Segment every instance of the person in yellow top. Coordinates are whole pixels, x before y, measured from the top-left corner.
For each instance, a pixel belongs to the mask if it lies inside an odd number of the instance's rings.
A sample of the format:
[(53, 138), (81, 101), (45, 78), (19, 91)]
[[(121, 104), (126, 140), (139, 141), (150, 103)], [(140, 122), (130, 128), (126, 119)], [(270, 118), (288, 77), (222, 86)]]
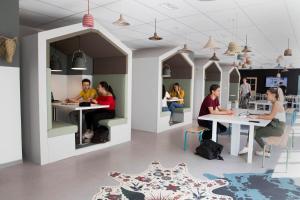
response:
[[(66, 99), (66, 102), (71, 103), (87, 102), (91, 102), (91, 100), (95, 99), (97, 94), (96, 90), (93, 88), (91, 88), (91, 81), (88, 79), (83, 79), (82, 82), (82, 91), (75, 97)], [(69, 120), (72, 124), (76, 124), (79, 128), (79, 115), (78, 111), (71, 111), (69, 114)], [(82, 124), (83, 130), (87, 129), (85, 127), (85, 123)], [(83, 115), (83, 120), (85, 120), (84, 117), (86, 115)]]
[(78, 103), (80, 101), (85, 102), (89, 102), (93, 99), (95, 99), (97, 93), (95, 89), (90, 87), (91, 83), (89, 79), (83, 79), (82, 82), (82, 91), (75, 97), (74, 98), (70, 98), (66, 99), (67, 102), (74, 103)]
[(180, 83), (174, 83), (171, 91), (170, 92), (171, 99), (178, 99), (178, 101), (174, 101), (169, 103), (168, 107), (171, 112), (170, 122), (168, 123), (173, 124), (173, 122), (172, 117), (174, 112), (176, 108), (183, 108), (184, 106), (184, 99), (185, 93), (184, 91), (179, 84)]

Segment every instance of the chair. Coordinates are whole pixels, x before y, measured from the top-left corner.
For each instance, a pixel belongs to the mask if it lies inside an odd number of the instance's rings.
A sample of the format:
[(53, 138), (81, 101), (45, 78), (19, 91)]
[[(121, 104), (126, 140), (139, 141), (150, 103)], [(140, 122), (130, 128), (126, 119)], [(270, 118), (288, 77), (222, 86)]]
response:
[(198, 137), (200, 144), (202, 140), (202, 135), (205, 130), (209, 130), (207, 128), (203, 127), (191, 127), (184, 130), (184, 151), (186, 151), (188, 144), (188, 133), (197, 134), (198, 134)]
[(263, 156), (262, 163), (262, 167), (264, 167), (265, 159), (265, 152), (267, 147), (269, 146), (270, 148), (273, 146), (278, 146), (286, 149), (286, 173), (288, 169), (289, 147), (289, 144), (288, 146), (289, 140), (289, 134), (291, 130), (292, 129), (288, 126), (286, 126), (282, 135), (283, 136), (273, 136), (265, 138), (264, 139), (265, 144), (263, 150)]

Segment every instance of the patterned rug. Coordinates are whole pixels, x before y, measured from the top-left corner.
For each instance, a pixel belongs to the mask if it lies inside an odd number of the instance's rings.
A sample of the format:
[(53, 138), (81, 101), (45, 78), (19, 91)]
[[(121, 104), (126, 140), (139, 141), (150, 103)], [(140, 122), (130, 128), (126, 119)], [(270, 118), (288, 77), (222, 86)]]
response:
[(135, 175), (124, 174), (119, 172), (113, 172), (109, 175), (121, 184), (118, 186), (107, 186), (101, 187), (98, 193), (93, 196), (93, 200), (201, 200), (232, 200), (232, 197), (214, 193), (213, 191), (228, 185), (228, 181), (223, 179), (216, 179), (208, 181), (200, 181), (191, 176), (188, 172), (187, 167), (184, 163), (180, 164), (173, 168), (168, 169), (161, 166), (159, 162), (153, 162), (147, 170), (141, 174)]
[[(300, 187), (295, 184), (293, 179), (287, 178), (272, 178), (273, 170), (269, 170), (264, 173), (242, 173), (224, 174), (223, 180), (230, 183), (224, 187), (215, 189), (213, 193), (220, 194), (230, 196), (234, 199), (241, 200), (300, 200)], [(220, 178), (210, 174), (203, 174), (211, 180), (220, 180)]]

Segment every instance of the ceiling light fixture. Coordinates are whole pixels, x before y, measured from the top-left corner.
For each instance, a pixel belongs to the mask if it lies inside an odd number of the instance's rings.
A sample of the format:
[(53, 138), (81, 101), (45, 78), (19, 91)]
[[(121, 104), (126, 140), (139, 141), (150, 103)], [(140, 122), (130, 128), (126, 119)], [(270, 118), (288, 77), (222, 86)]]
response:
[(292, 49), (289, 48), (289, 38), (288, 40), (288, 48), (284, 50), (284, 56), (292, 56)]
[[(240, 53), (241, 52), (240, 45), (237, 43), (233, 41), (231, 41), (230, 43), (229, 41), (228, 47), (225, 53), (223, 54), (233, 56)], [(232, 19), (233, 25), (232, 39), (234, 39), (234, 19)], [(236, 21), (236, 34), (237, 32), (237, 20)], [(237, 16), (235, 17), (237, 18)]]
[(80, 50), (80, 36), (78, 36), (78, 50), (77, 50), (73, 52), (72, 61), (72, 65), (71, 69), (74, 70), (84, 70), (88, 69), (86, 67), (86, 56), (84, 52)]
[(124, 19), (122, 14), (120, 14), (119, 19), (112, 23), (115, 25), (120, 26), (128, 26), (131, 24), (129, 23)]
[(90, 14), (89, 10), (90, 12), (89, 5), (89, 0), (88, 1), (88, 13), (83, 16), (83, 18), (82, 23), (83, 27), (93, 28), (94, 26), (94, 17)]
[(156, 17), (155, 20), (155, 30), (154, 35), (148, 38), (150, 40), (156, 41), (164, 39), (162, 37), (158, 36), (157, 32), (156, 31)]
[(248, 48), (247, 43), (247, 34), (246, 37), (246, 43), (243, 50), (241, 51), (244, 53), (248, 53), (252, 51)]
[(193, 53), (193, 51), (189, 49), (188, 50), (187, 43), (186, 45), (185, 43), (183, 48), (178, 50), (178, 53), (185, 53), (190, 54), (188, 53)]
[(217, 61), (221, 60), (216, 56), (216, 54), (215, 50), (218, 49), (219, 49), (219, 48), (214, 40), (211, 36), (209, 36), (209, 40), (207, 42), (204, 46), (203, 48), (213, 49), (214, 52), (212, 57), (210, 58), (209, 59), (209, 60), (213, 61)]

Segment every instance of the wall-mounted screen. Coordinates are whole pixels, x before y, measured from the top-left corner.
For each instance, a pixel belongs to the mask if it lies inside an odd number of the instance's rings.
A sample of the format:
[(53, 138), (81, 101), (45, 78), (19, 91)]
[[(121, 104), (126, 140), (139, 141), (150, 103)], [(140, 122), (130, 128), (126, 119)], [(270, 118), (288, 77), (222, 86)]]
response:
[(287, 77), (266, 77), (266, 82), (265, 86), (268, 87), (275, 87), (280, 86), (282, 85), (287, 87)]

